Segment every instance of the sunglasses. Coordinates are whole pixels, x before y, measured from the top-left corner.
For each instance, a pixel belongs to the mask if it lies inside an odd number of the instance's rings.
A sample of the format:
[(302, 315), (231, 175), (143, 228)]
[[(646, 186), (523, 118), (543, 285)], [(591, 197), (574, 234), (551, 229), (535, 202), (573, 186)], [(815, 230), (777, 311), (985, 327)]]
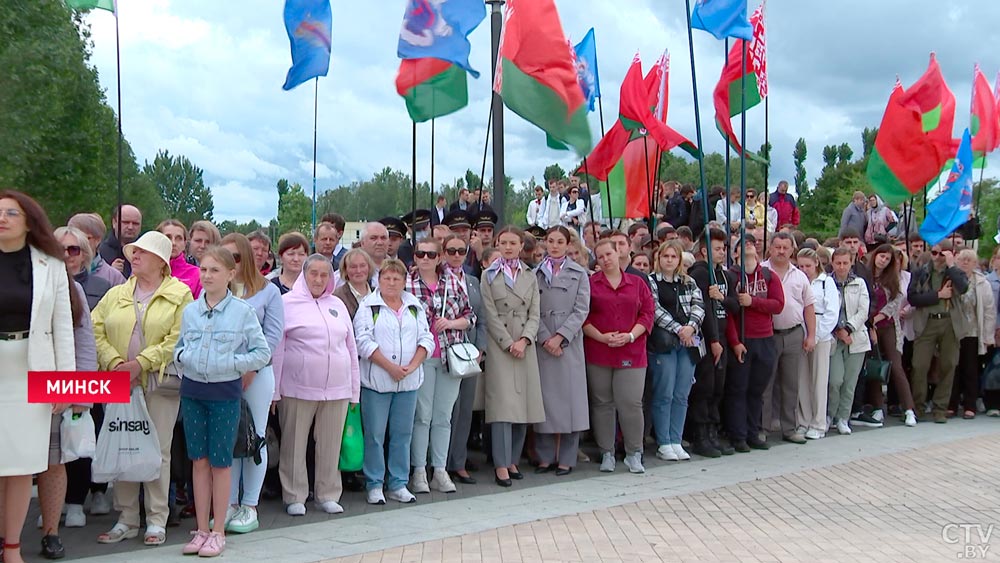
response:
[(447, 255), (454, 256), (458, 255), (463, 256), (467, 255), (468, 249), (464, 247), (456, 248), (446, 248)]
[(71, 245), (63, 247), (67, 256), (75, 257), (80, 255), (82, 251), (81, 247), (76, 245)]
[(942, 254), (943, 251), (935, 250), (931, 250), (930, 253), (933, 256), (937, 256), (941, 254)]
[(418, 250), (414, 252), (414, 256), (421, 259), (425, 258), (436, 259), (440, 254), (436, 251), (428, 251)]
[(236, 264), (239, 264), (241, 261), (241, 257), (240, 253), (236, 252), (234, 252), (233, 255), (234, 260)]

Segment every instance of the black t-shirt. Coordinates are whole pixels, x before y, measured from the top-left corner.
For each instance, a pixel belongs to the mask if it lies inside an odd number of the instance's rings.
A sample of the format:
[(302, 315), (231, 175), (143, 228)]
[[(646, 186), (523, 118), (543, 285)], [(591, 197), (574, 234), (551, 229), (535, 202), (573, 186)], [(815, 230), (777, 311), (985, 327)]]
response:
[(9, 253), (0, 251), (0, 332), (16, 332), (29, 330), (33, 290), (32, 285), (33, 279), (30, 250), (26, 244), (22, 249)]

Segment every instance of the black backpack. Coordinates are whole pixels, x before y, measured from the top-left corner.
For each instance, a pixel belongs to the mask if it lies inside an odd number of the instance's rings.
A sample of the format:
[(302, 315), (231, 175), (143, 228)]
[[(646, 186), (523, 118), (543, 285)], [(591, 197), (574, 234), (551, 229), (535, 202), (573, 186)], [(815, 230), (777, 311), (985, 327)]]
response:
[(260, 465), (262, 462), (261, 450), (266, 446), (266, 439), (258, 435), (249, 405), (245, 399), (241, 399), (241, 411), (240, 416), (233, 453), (233, 458), (253, 458), (255, 464)]

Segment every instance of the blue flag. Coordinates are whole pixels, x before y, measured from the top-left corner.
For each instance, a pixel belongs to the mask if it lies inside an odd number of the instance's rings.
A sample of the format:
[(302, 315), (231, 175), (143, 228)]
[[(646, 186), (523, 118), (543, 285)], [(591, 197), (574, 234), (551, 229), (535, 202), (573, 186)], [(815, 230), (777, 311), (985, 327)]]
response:
[(961, 142), (944, 190), (926, 207), (926, 217), (920, 228), (920, 236), (930, 245), (937, 244), (946, 238), (970, 219), (973, 205), (973, 154), (969, 129), (965, 129)]
[(284, 21), (291, 45), (292, 65), (288, 72), (283, 89), (290, 90), (302, 83), (316, 77), (327, 75), (330, 61), (331, 45), (332, 14), (329, 0), (285, 0)]
[(601, 97), (599, 83), (599, 79), (594, 28), (591, 28), (581, 42), (574, 47), (576, 68), (578, 81), (588, 102), (589, 111), (594, 111), (596, 99)]
[(691, 21), (692, 28), (704, 30), (711, 34), (717, 39), (724, 39), (728, 37), (743, 39), (748, 41), (753, 39), (753, 30), (747, 18), (747, 0), (698, 0), (693, 10)]
[(466, 70), (474, 77), (478, 78), (479, 73), (471, 68), (469, 61), (471, 46), (467, 37), (480, 23), (486, 16), (486, 6), (482, 0), (408, 0), (398, 44), (397, 53), (400, 59), (427, 58), (435, 58), (450, 62)]

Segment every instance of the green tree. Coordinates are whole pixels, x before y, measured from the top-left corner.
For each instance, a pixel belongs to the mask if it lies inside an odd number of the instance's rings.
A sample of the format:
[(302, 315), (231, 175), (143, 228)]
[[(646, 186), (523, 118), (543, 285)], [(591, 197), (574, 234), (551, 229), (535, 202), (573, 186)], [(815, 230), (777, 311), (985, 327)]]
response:
[(800, 196), (808, 191), (809, 187), (808, 185), (807, 174), (804, 164), (807, 157), (807, 146), (804, 138), (799, 138), (795, 146), (793, 153), (793, 158), (795, 169), (794, 183), (796, 191)]
[(184, 155), (171, 156), (167, 150), (160, 150), (152, 163), (146, 162), (142, 172), (156, 188), (162, 200), (166, 214), (188, 226), (196, 220), (213, 220), (214, 203), (211, 191), (204, 184), (202, 169), (196, 166)]
[(278, 230), (283, 234), (292, 231), (298, 231), (310, 237), (312, 221), (312, 201), (304, 192), (303, 188), (297, 183), (289, 185), (286, 179), (280, 179), (277, 184), (279, 195), (277, 218)]
[(564, 169), (558, 164), (551, 164), (544, 169), (543, 177), (546, 183), (550, 180), (554, 179), (557, 180), (566, 178), (566, 173)]
[(978, 246), (979, 257), (988, 258), (998, 244), (994, 241), (998, 231), (998, 218), (1000, 218), (1000, 182), (995, 178), (986, 178), (975, 187), (975, 200), (979, 202), (978, 213), (984, 235)]
[(771, 152), (773, 148), (772, 144), (768, 142), (761, 145), (758, 155), (765, 161), (759, 164), (761, 173), (764, 180), (761, 184), (766, 190), (767, 187), (771, 155)]
[(863, 156), (866, 160), (870, 155), (874, 147), (875, 139), (879, 128), (866, 128), (862, 131), (862, 136)]
[(843, 143), (837, 148), (838, 162), (841, 163), (849, 163), (853, 156), (853, 151), (848, 143)]
[(838, 162), (839, 151), (837, 145), (828, 145), (823, 148), (822, 154), (824, 163), (824, 169), (834, 167)]

